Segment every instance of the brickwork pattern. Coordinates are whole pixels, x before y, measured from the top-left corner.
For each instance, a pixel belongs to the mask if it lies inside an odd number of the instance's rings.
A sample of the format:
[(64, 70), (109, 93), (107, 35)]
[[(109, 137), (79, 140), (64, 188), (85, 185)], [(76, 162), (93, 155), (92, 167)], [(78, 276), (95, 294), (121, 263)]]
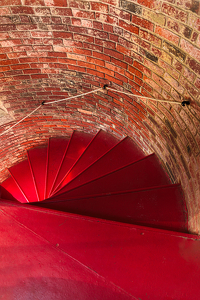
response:
[(131, 97), (112, 91), (103, 91), (96, 94), (45, 107), (23, 123), (1, 138), (0, 156), (1, 160), (0, 171), (0, 180), (6, 179), (7, 173), (6, 168), (24, 158), (25, 149), (47, 141), (48, 136), (69, 135), (73, 129), (95, 132), (101, 128), (123, 138), (127, 134), (133, 138), (146, 153), (155, 152), (173, 182), (181, 182), (187, 199), (189, 215), (189, 225), (192, 232), (200, 232), (200, 209), (199, 205), (200, 193), (200, 103), (199, 95), (200, 83), (200, 2), (193, 0), (172, 0), (168, 1), (152, 0), (137, 0), (131, 1), (119, 0), (85, 1), (61, 0), (2, 0), (0, 6), (0, 101), (7, 110), (7, 123), (5, 115), (0, 127), (1, 132), (18, 120), (36, 107), (43, 101), (61, 99), (91, 90), (107, 84), (118, 90), (131, 92), (135, 95), (140, 95), (162, 99), (170, 99), (181, 102), (184, 98), (191, 101), (191, 106), (185, 107)]

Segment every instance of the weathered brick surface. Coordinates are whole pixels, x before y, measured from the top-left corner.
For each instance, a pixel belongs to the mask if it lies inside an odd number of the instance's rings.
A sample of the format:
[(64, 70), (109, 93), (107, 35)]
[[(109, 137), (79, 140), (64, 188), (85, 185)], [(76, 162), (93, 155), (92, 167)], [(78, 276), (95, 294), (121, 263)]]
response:
[(130, 135), (146, 153), (156, 152), (162, 164), (173, 182), (181, 182), (185, 192), (189, 214), (189, 226), (191, 231), (200, 233), (199, 195), (200, 191), (200, 111), (199, 107), (200, 73), (200, 8), (199, 1), (187, 0), (168, 1), (150, 0), (119, 1), (113, 0), (92, 1), (60, 0), (2, 0), (0, 10), (0, 99), (7, 111), (8, 118), (0, 118), (0, 132), (15, 122), (6, 123), (20, 118), (33, 109), (43, 101), (61, 99), (108, 84), (119, 91), (123, 90), (138, 95), (160, 99), (181, 101), (186, 98), (191, 101), (191, 107), (184, 107), (180, 105), (154, 102), (147, 99), (142, 100), (111, 91), (91, 95), (66, 102), (60, 102), (56, 105), (47, 106), (7, 134), (1, 137), (0, 158), (0, 180), (6, 179), (7, 174), (6, 168), (24, 158), (25, 150), (38, 144), (47, 142), (48, 137), (58, 135), (70, 135), (73, 129), (95, 132), (101, 128), (119, 137)]

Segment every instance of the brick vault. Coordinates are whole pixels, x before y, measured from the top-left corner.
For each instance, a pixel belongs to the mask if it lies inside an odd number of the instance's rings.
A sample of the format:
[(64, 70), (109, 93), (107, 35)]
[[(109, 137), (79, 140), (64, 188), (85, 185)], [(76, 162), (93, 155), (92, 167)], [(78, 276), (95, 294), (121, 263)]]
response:
[[(50, 136), (70, 136), (74, 129), (95, 134), (101, 128), (117, 137), (130, 136), (146, 154), (155, 152), (173, 183), (181, 182), (186, 198), (189, 217), (189, 227), (191, 232), (200, 233), (200, 211), (199, 207), (200, 197), (200, 100), (199, 96), (200, 82), (200, 1), (190, 0), (135, 0), (131, 1), (119, 0), (85, 1), (57, 0), (1, 0), (0, 6), (0, 133), (4, 131), (44, 101), (61, 99), (93, 90), (106, 84), (112, 87), (115, 91), (103, 90), (90, 95), (43, 107), (33, 115), (1, 137), (0, 158), (0, 176), (1, 182), (8, 177), (7, 168), (24, 159), (26, 150), (38, 144), (45, 144)], [(180, 102), (190, 100), (190, 106), (152, 101), (120, 94), (116, 91), (125, 91), (137, 95)]]

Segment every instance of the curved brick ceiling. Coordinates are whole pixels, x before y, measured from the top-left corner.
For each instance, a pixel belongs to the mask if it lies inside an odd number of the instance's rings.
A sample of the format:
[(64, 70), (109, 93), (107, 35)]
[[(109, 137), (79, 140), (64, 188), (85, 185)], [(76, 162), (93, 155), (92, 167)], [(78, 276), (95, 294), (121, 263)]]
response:
[(127, 134), (133, 138), (146, 153), (156, 152), (173, 183), (181, 181), (186, 197), (189, 214), (189, 225), (192, 232), (200, 232), (199, 204), (200, 188), (200, 137), (199, 133), (200, 125), (199, 91), (200, 85), (200, 8), (199, 1), (191, 0), (172, 0), (166, 1), (146, 0), (122, 1), (116, 0), (92, 1), (49, 0), (1, 0), (0, 17), (0, 128), (2, 132), (36, 107), (43, 101), (61, 99), (91, 90), (107, 84), (116, 89), (150, 97), (180, 101), (187, 99), (192, 103), (187, 108), (177, 104), (159, 103), (121, 95), (117, 92), (105, 91), (53, 105), (46, 106), (1, 138), (0, 160), (1, 181), (7, 177), (6, 167), (24, 158), (26, 148), (46, 142), (48, 136), (71, 134), (74, 129), (95, 132), (101, 128), (121, 137)]

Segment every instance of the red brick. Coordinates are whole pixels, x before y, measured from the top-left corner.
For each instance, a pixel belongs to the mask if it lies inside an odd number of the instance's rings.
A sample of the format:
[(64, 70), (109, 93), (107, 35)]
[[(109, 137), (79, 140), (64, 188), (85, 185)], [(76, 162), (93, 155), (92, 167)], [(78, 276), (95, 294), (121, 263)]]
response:
[(31, 46), (27, 46), (21, 45), (23, 46), (17, 46), (13, 47), (13, 51), (16, 52), (17, 52), (28, 51), (26, 52), (33, 50)]
[(108, 33), (106, 32), (101, 31), (92, 29), (88, 29), (88, 34), (89, 34), (96, 37), (104, 39), (108, 39)]
[(94, 38), (89, 36), (79, 35), (81, 34), (74, 33), (74, 39), (77, 40), (84, 42), (93, 43), (94, 42)]
[(134, 65), (133, 63), (134, 67), (135, 67), (146, 75), (151, 76), (151, 70), (147, 68), (143, 65), (140, 63), (136, 61), (134, 61)]
[(107, 22), (110, 24), (112, 24), (116, 26), (118, 25), (118, 18), (111, 16), (108, 15)]
[[(10, 15), (10, 12), (9, 7), (0, 7), (0, 15)], [(20, 0), (19, 2), (21, 2)], [(3, 4), (2, 3), (2, 5), (3, 5)], [(8, 5), (8, 4), (7, 3), (7, 5)]]
[(22, 39), (23, 38), (29, 38), (30, 37), (30, 33), (26, 31), (22, 32), (24, 31), (16, 32), (18, 31), (12, 31), (14, 32), (9, 32), (9, 36), (13, 39), (18, 38)]
[(15, 76), (14, 79), (17, 80), (21, 80), (19, 81), (24, 80), (30, 80), (30, 76), (28, 75), (17, 75), (19, 76)]
[(59, 69), (55, 69), (45, 68), (43, 69), (41, 69), (41, 73), (46, 74), (51, 74), (49, 75), (54, 74), (59, 74), (60, 73)]
[(102, 27), (102, 23), (95, 21), (93, 21), (93, 28), (95, 29), (102, 30), (103, 26)]
[(109, 41), (96, 38), (95, 39), (95, 43), (102, 46), (106, 48), (116, 49), (116, 43)]
[(179, 9), (178, 8), (166, 3), (163, 3), (162, 8), (162, 12), (163, 12), (169, 16), (170, 16), (176, 19), (181, 21), (182, 22), (186, 22), (187, 20), (187, 14), (188, 16), (187, 12), (184, 11)]
[(62, 23), (65, 24), (66, 24), (70, 25), (71, 23), (71, 17), (63, 17), (62, 19)]
[(7, 57), (6, 54), (0, 54), (0, 60), (4, 60), (8, 58)]
[(40, 6), (38, 5), (44, 6), (45, 5), (44, 0), (25, 0), (24, 5), (28, 5), (32, 6), (30, 5), (35, 6)]
[(93, 24), (93, 22), (89, 20), (81, 20), (82, 27), (85, 27), (90, 28), (94, 27)]
[(10, 17), (4, 16), (0, 16), (0, 24), (12, 24), (12, 19)]
[(54, 30), (53, 34), (54, 38), (58, 38), (71, 39), (73, 38), (73, 34), (69, 32), (55, 32)]
[(173, 43), (177, 45), (179, 44), (179, 38), (180, 40), (179, 36), (178, 36), (174, 34), (168, 30), (160, 27), (161, 26), (156, 26), (155, 33), (163, 37)]
[(104, 73), (109, 75), (114, 76), (114, 72), (113, 71), (106, 68), (100, 66), (96, 66), (97, 71)]
[(73, 51), (73, 48), (65, 46), (59, 45), (54, 45), (54, 51), (57, 52), (65, 52), (69, 53)]
[(87, 69), (87, 71), (86, 69), (87, 73), (94, 75), (98, 77), (100, 77), (104, 78), (105, 77), (104, 73), (98, 72), (97, 70)]
[(123, 68), (123, 69), (127, 69), (127, 63), (123, 62), (124, 61), (118, 60), (116, 59), (111, 57), (111, 60), (110, 61), (115, 64)]
[[(134, 80), (136, 84), (139, 84), (137, 85), (142, 86), (143, 82), (143, 81), (136, 76), (135, 76)], [(144, 80), (144, 75), (143, 78)]]
[(19, 62), (19, 60), (17, 59), (11, 59), (9, 60), (4, 60), (0, 61), (0, 65), (7, 65), (18, 64)]
[(88, 3), (83, 1), (79, 1), (69, 0), (68, 3), (69, 7), (77, 8), (82, 9), (88, 9)]
[(131, 91), (135, 94), (136, 92), (136, 95), (139, 90), (140, 92), (140, 85), (136, 84), (135, 81), (133, 81), (129, 80), (129, 84), (134, 88), (131, 88)]
[(52, 30), (55, 31), (53, 30), (57, 31), (62, 30), (63, 31), (67, 31), (68, 29), (67, 25), (63, 24), (55, 24), (57, 25), (52, 24), (51, 27)]
[(124, 56), (124, 55), (116, 51), (110, 49), (106, 49), (105, 47), (104, 52), (104, 53), (109, 55), (120, 60), (123, 60)]
[(153, 90), (152, 87), (151, 87), (144, 82), (142, 86), (143, 86), (144, 89), (150, 93), (152, 93)]
[(4, 25), (0, 25), (0, 31), (6, 31), (4, 32), (8, 31), (11, 31), (16, 30), (16, 25), (12, 24), (2, 24)]
[[(16, 25), (16, 29), (20, 31), (29, 31), (38, 29), (37, 25), (35, 24), (18, 24), (20, 25)], [(13, 28), (12, 30), (14, 30)]]
[(96, 66), (93, 64), (88, 63), (86, 62), (80, 61), (76, 62), (78, 63), (78, 65), (86, 68), (95, 69)]
[(75, 26), (81, 26), (81, 19), (73, 18), (71, 20), (71, 24)]
[(109, 80), (110, 80), (110, 81), (122, 86), (123, 84), (123, 82), (122, 81), (117, 79), (114, 77), (108, 76), (110, 75), (105, 74), (105, 78)]
[(195, 98), (198, 97), (199, 93), (199, 91), (192, 85), (182, 76), (179, 81), (179, 85), (184, 86), (187, 91), (187, 93), (188, 93), (193, 97)]
[(71, 40), (63, 40), (63, 42), (64, 46), (75, 47), (83, 47), (83, 46), (82, 42)]
[(131, 24), (125, 22), (121, 20), (119, 20), (119, 26), (125, 29), (126, 30), (131, 32), (135, 34), (139, 34), (139, 28)]
[(77, 10), (73, 9), (72, 12), (74, 17), (78, 18), (91, 19), (95, 19), (95, 17), (94, 12), (86, 11)]
[(197, 77), (196, 82), (195, 80), (195, 85), (199, 90), (200, 88), (200, 78)]
[[(47, 57), (42, 57), (37, 60), (40, 60), (38, 61), (42, 63), (57, 62), (58, 59), (57, 58)], [(31, 65), (32, 67), (32, 64)]]
[(197, 40), (198, 34), (197, 32), (193, 32), (192, 34), (191, 41), (194, 42)]
[(87, 61), (96, 65), (98, 65), (105, 66), (105, 62), (102, 60), (97, 59), (90, 57), (85, 58), (87, 59)]
[(125, 76), (132, 80), (133, 80), (134, 76), (128, 72), (126, 70), (125, 72)]
[(103, 47), (99, 46), (95, 44), (91, 44), (85, 43), (84, 42), (83, 47), (87, 49), (96, 50), (100, 52), (104, 51), (103, 50)]
[(120, 74), (115, 72), (115, 77), (122, 81), (123, 82), (124, 82), (128, 83), (128, 79), (124, 76)]
[(30, 68), (29, 64), (19, 64), (17, 65), (13, 65), (10, 67), (14, 70), (23, 69)]
[(68, 69), (71, 70), (75, 70), (79, 72), (86, 72), (86, 68), (81, 67), (74, 65), (68, 65)]
[(67, 55), (67, 53), (63, 52), (48, 52), (48, 56), (51, 57), (66, 57)]
[(13, 14), (34, 14), (34, 11), (32, 7), (24, 6), (11, 6), (11, 10)]
[(87, 28), (82, 28), (74, 26), (68, 26), (69, 31), (79, 33), (88, 34), (88, 32)]
[(96, 11), (100, 11), (106, 13), (108, 12), (108, 5), (101, 3), (95, 2), (91, 2), (91, 9)]
[(110, 8), (110, 13), (114, 15), (119, 18), (129, 21), (131, 20), (131, 14), (127, 12), (112, 6)]
[(97, 58), (101, 59), (105, 61), (110, 61), (110, 57), (109, 56), (102, 53), (101, 53), (94, 51), (93, 52), (93, 56)]
[(47, 45), (43, 45), (41, 46), (33, 46), (33, 50), (38, 51), (52, 51), (52, 46)]
[(43, 40), (43, 44), (46, 45), (62, 45), (63, 44), (63, 40), (61, 39), (48, 39), (44, 38)]
[(119, 38), (117, 35), (111, 34), (109, 35), (110, 39), (111, 40), (117, 42), (118, 42)]
[(173, 64), (176, 70), (180, 72), (181, 72), (182, 68), (183, 70), (183, 66), (179, 61), (175, 60), (174, 60)]
[(121, 68), (116, 66), (116, 65), (106, 62), (105, 64), (106, 68), (119, 73), (122, 74), (124, 74), (124, 70)]
[(132, 15), (132, 23), (133, 23), (139, 26), (147, 29), (153, 31), (154, 27), (154, 24), (153, 23), (149, 21), (139, 17), (135, 15)]
[(5, 6), (16, 5), (21, 5), (21, 0), (1, 0), (1, 6)]
[(63, 7), (67, 7), (67, 0), (44, 0), (46, 6), (54, 6)]
[(195, 59), (199, 61), (200, 61), (200, 50), (196, 47), (192, 45), (192, 44), (187, 41), (183, 39), (181, 39), (181, 43), (180, 45), (183, 50), (188, 53)]
[(41, 73), (41, 70), (39, 69), (25, 69), (27, 70), (23, 70), (24, 75), (25, 74), (28, 74)]
[[(53, 7), (55, 8), (51, 8), (51, 11), (52, 15), (67, 16), (72, 16), (72, 13), (71, 8), (57, 8)], [(56, 6), (55, 3), (54, 6)], [(56, 0), (52, 0), (54, 1)], [(63, 4), (62, 6), (64, 6)]]
[(47, 38), (52, 37), (52, 32), (46, 31), (33, 31), (35, 32), (31, 32), (32, 37), (42, 37), (43, 39), (43, 37)]
[(200, 74), (200, 63), (196, 62), (194, 59), (188, 57), (187, 61), (186, 62), (186, 63), (195, 73)]
[(165, 90), (168, 92), (170, 92), (171, 88), (171, 86), (165, 81), (160, 77), (153, 73), (152, 75), (152, 79), (158, 84)]
[(0, 72), (5, 72), (10, 70), (10, 67), (6, 66), (7, 67), (0, 67)]
[[(183, 75), (188, 81), (193, 82), (196, 76), (191, 70), (185, 67), (184, 66)], [(178, 77), (177, 80), (179, 79)]]
[(128, 66), (128, 71), (132, 73), (133, 74), (134, 74), (140, 78), (144, 77), (143, 76), (142, 72), (141, 72), (135, 68), (131, 66)]
[(112, 25), (104, 24), (103, 25), (103, 30), (107, 32), (111, 32), (112, 34), (113, 30), (113, 26)]
[(21, 63), (28, 63), (37, 62), (38, 60), (38, 58), (20, 58), (19, 61)]
[(141, 38), (146, 40), (150, 42), (155, 45), (160, 47), (162, 42), (162, 40), (156, 36), (146, 31), (142, 30), (140, 30), (140, 34), (139, 35)]
[(31, 75), (31, 78), (34, 79), (39, 79), (48, 78), (48, 75), (42, 74), (35, 74)]
[(128, 63), (129, 64), (133, 64), (133, 59), (130, 57), (125, 55), (124, 57), (124, 61)]
[(67, 54), (68, 58), (69, 58), (73, 59), (78, 60), (86, 61), (86, 57), (84, 55), (72, 54), (74, 53), (69, 53)]
[(127, 55), (131, 56), (131, 50), (128, 49), (118, 44), (117, 45), (116, 50), (119, 52), (124, 54)]
[(91, 56), (92, 52), (89, 50), (83, 49), (73, 48), (73, 52), (79, 54), (81, 54)]
[(0, 40), (3, 40), (11, 38), (10, 37), (10, 35), (6, 32), (0, 32)]

